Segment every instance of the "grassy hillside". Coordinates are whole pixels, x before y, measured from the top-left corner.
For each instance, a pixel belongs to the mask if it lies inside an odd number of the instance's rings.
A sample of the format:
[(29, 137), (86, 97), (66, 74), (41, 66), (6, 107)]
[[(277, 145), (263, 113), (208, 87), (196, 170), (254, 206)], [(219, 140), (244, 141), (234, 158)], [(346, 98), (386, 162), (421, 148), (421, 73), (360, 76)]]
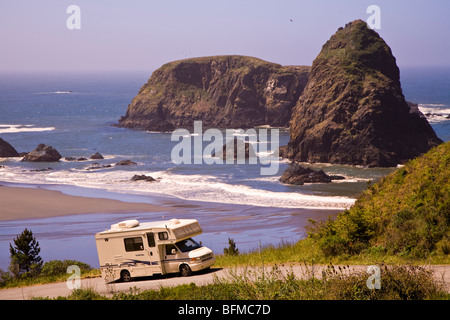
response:
[(236, 265), (252, 265), (294, 262), (304, 262), (322, 264), (331, 262), (341, 264), (368, 264), (382, 262), (392, 264), (417, 263), (450, 264), (450, 180), (450, 141), (432, 149), (426, 154), (410, 161), (377, 183), (368, 185), (368, 189), (360, 195), (353, 207), (339, 214), (337, 218), (319, 222), (311, 220), (311, 225), (308, 231), (309, 237), (294, 243), (287, 243), (277, 246), (270, 246), (244, 254), (234, 255), (218, 255), (216, 265), (222, 267)]
[(325, 256), (333, 256), (341, 254), (353, 255), (363, 252), (377, 252), (413, 258), (425, 258), (435, 255), (442, 255), (447, 256), (450, 252), (450, 234), (449, 230), (450, 218), (450, 141), (432, 149), (426, 154), (410, 161), (403, 167), (382, 179), (379, 183), (372, 185), (358, 198), (354, 206), (338, 215), (337, 219), (324, 222), (314, 222), (309, 234), (319, 245)]

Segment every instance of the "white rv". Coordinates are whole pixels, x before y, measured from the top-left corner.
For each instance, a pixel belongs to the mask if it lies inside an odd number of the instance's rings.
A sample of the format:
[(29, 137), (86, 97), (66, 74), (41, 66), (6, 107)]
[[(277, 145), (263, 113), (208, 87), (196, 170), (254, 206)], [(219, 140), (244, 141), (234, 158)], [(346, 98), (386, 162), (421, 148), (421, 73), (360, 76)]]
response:
[(171, 220), (141, 223), (137, 220), (127, 220), (111, 225), (110, 229), (97, 233), (95, 236), (101, 272), (106, 282), (110, 282), (120, 279), (124, 281), (131, 281), (133, 277), (150, 276), (156, 274), (179, 273), (183, 276), (189, 276), (193, 272), (208, 268), (216, 262), (212, 250), (196, 242), (192, 237), (201, 234), (202, 230), (197, 220), (193, 219), (171, 219)]

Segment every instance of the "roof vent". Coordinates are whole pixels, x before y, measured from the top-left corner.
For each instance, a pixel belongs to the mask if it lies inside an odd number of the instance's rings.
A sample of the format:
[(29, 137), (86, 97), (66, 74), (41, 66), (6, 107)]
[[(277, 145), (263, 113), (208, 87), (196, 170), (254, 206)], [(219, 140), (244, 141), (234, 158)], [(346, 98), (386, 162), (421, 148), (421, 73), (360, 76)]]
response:
[(118, 230), (116, 229), (120, 229), (131, 228), (139, 226), (139, 221), (135, 219), (131, 220), (128, 220), (122, 221), (116, 224), (111, 225), (111, 229)]
[(169, 222), (170, 225), (173, 225), (180, 224), (180, 221), (178, 219), (174, 218), (175, 219), (170, 219)]

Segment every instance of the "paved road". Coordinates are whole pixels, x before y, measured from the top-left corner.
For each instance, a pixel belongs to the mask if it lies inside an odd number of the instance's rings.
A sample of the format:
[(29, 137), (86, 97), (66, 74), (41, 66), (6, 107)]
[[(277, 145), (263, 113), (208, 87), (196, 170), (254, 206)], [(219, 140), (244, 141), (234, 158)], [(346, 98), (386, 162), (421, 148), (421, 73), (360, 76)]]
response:
[[(129, 292), (131, 288), (137, 287), (140, 291), (151, 289), (158, 289), (162, 286), (167, 287), (183, 284), (188, 284), (192, 282), (198, 285), (203, 285), (214, 282), (215, 277), (230, 277), (231, 273), (249, 272), (246, 268), (230, 269), (211, 268), (209, 271), (193, 275), (189, 277), (169, 276), (165, 277), (145, 278), (141, 280), (124, 283), (117, 283), (106, 285), (102, 278), (81, 279), (81, 288), (90, 288), (103, 295), (109, 296), (114, 292)], [(54, 298), (60, 296), (67, 296), (71, 294), (71, 289), (69, 289), (66, 282), (55, 283), (17, 288), (3, 289), (0, 290), (0, 300), (27, 300), (36, 297), (45, 297)], [(326, 266), (318, 265), (313, 268), (300, 265), (294, 265), (292, 266), (278, 268), (283, 275), (292, 270), (297, 277), (302, 278), (308, 277), (312, 274), (319, 277)], [(429, 266), (439, 280), (444, 281), (447, 291), (450, 292), (450, 265), (435, 265)], [(350, 269), (364, 272), (367, 270), (367, 266), (350, 266)], [(251, 269), (252, 272), (261, 272), (261, 267), (257, 269)], [(272, 267), (266, 267), (264, 272), (269, 272)]]

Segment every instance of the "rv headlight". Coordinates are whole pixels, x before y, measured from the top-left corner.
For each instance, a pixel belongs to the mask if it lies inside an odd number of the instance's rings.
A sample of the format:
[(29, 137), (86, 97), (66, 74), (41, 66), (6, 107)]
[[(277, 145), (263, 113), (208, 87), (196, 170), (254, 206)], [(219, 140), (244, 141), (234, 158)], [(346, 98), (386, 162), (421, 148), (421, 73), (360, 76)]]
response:
[(197, 258), (191, 258), (191, 262), (201, 261), (201, 258), (199, 257), (195, 257)]

